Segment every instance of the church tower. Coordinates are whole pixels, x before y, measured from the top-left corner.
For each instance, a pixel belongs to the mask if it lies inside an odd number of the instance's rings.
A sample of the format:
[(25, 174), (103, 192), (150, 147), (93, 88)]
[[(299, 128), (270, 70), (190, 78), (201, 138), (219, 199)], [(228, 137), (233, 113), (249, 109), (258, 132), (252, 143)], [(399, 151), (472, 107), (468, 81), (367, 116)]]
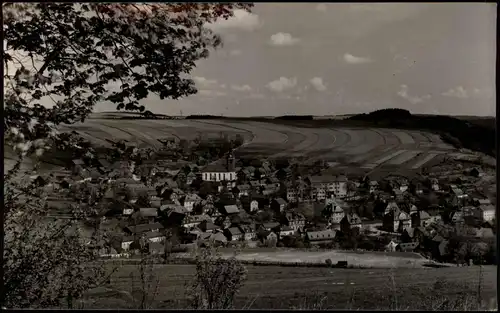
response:
[(236, 163), (233, 150), (232, 150), (227, 154), (226, 161), (226, 166), (227, 170), (231, 172), (235, 170), (236, 164), (234, 163)]

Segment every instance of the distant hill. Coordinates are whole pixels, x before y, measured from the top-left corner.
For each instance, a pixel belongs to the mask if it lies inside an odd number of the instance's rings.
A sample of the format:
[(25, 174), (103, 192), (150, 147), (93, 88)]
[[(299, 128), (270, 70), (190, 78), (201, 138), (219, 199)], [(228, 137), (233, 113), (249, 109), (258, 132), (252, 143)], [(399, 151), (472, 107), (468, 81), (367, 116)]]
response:
[(115, 111), (110, 111), (106, 112), (95, 112), (90, 114), (89, 118), (92, 119), (171, 119), (172, 117), (162, 114), (157, 114), (150, 111), (141, 112)]
[(365, 125), (392, 128), (415, 129), (428, 130), (439, 133), (444, 140), (458, 148), (465, 148), (476, 151), (479, 151), (491, 156), (496, 156), (495, 123), (495, 118), (486, 118), (476, 117), (458, 118), (450, 116), (438, 115), (412, 115), (409, 111), (401, 109), (384, 109), (365, 114), (359, 114), (346, 119), (355, 123), (361, 123)]

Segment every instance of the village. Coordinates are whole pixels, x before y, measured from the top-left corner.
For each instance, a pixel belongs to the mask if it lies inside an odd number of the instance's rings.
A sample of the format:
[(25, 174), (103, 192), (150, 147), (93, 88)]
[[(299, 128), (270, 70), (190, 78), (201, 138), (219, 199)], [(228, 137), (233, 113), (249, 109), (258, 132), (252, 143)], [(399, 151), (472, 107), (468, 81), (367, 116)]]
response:
[(48, 206), (56, 216), (63, 216), (71, 205), (70, 195), (75, 193), (79, 185), (96, 186), (95, 193), (101, 192), (97, 186), (104, 181), (113, 186), (102, 193), (104, 203), (98, 224), (109, 238), (95, 245), (95, 250), (102, 258), (123, 258), (145, 253), (167, 257), (171, 253), (208, 245), (249, 249), (261, 247), (297, 249), (325, 249), (398, 252), (415, 252), (435, 261), (459, 264), (485, 262), (493, 258), (495, 234), (495, 206), (477, 187), (480, 179), (485, 175), (477, 164), (447, 164), (432, 168), (427, 175), (421, 174), (411, 178), (393, 174), (377, 180), (365, 175), (356, 177), (346, 172), (340, 173), (329, 167), (327, 161), (308, 166), (288, 160), (236, 159), (233, 151), (241, 144), (241, 137), (235, 140), (224, 138), (186, 143), (171, 138), (163, 141), (164, 149), (154, 152), (149, 151), (140, 164), (132, 160), (114, 158), (105, 154), (91, 158), (73, 159), (68, 168), (52, 171), (51, 176), (61, 183), (46, 182), (49, 193)]

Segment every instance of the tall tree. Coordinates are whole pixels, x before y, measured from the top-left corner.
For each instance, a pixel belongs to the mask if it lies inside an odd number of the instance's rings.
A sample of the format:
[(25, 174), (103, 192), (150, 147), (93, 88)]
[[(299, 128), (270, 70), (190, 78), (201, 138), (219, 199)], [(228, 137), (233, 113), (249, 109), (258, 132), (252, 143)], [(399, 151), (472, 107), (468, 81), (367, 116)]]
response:
[[(198, 92), (188, 74), (193, 70), (196, 61), (208, 57), (210, 49), (221, 46), (221, 38), (206, 26), (210, 23), (231, 17), (235, 9), (249, 10), (252, 5), (237, 3), (173, 3), (143, 4), (3, 3), (4, 65), (4, 123), (5, 147), (17, 153), (17, 162), (4, 176), (4, 220), (2, 233), (6, 234), (1, 263), (4, 271), (0, 302), (1, 307), (36, 308), (60, 306), (64, 302), (70, 307), (85, 291), (99, 283), (100, 278), (104, 277), (93, 252), (78, 230), (78, 220), (97, 217), (97, 206), (111, 186), (104, 180), (99, 183), (99, 191), (83, 198), (71, 212), (72, 218), (66, 223), (46, 219), (49, 213), (43, 188), (21, 180), (21, 166), (26, 158), (32, 158), (37, 162), (46, 151), (70, 151), (70, 156), (94, 158), (94, 151), (84, 147), (82, 139), (75, 133), (64, 133), (64, 125), (84, 121), (98, 103), (106, 101), (116, 104), (117, 109), (144, 111), (145, 107), (139, 102), (154, 93), (161, 99), (178, 99)], [(136, 149), (122, 149), (114, 147), (113, 152), (129, 160), (141, 161)]]

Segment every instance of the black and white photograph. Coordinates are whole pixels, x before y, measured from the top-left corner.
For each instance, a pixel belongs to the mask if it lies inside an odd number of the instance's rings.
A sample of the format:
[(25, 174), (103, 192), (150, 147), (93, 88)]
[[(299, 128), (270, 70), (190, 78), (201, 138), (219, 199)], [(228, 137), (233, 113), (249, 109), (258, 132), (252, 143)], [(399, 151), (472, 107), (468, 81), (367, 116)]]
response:
[(255, 2), (3, 2), (3, 138), (4, 170), (0, 307), (4, 309), (213, 310), (298, 310), (497, 311), (497, 245), (496, 116), (497, 4), (493, 2), (402, 3)]

